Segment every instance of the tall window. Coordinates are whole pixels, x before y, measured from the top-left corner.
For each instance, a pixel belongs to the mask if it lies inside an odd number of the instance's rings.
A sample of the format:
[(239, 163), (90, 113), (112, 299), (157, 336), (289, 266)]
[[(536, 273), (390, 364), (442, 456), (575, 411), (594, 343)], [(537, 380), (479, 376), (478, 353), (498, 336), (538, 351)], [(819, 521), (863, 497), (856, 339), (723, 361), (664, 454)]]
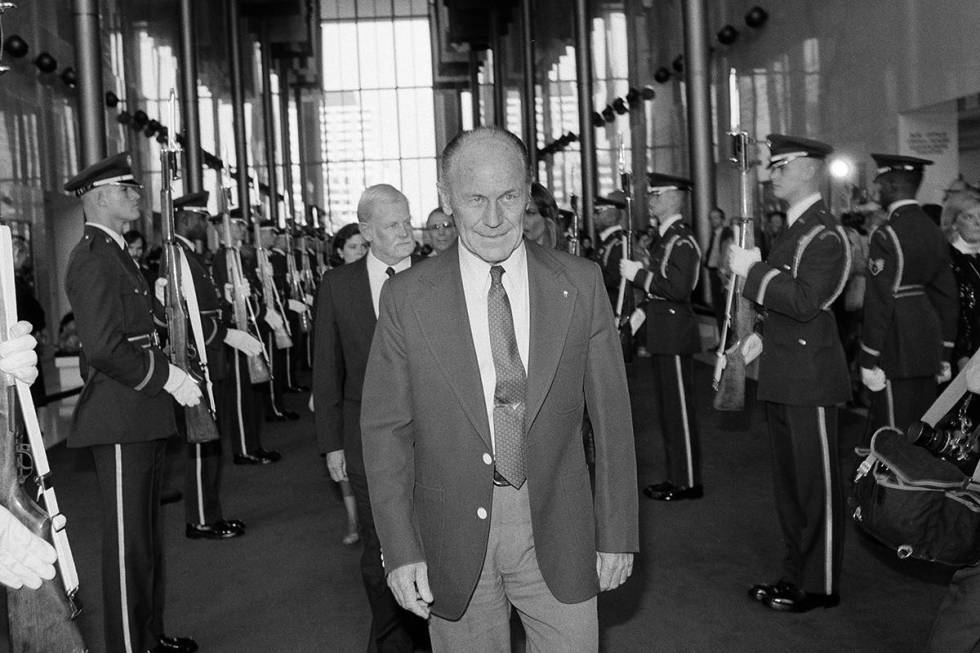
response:
[(324, 194), (329, 220), (334, 227), (356, 220), (356, 204), (364, 187), (385, 182), (398, 188), (408, 197), (414, 224), (421, 226), (430, 210), (437, 206), (437, 177), (434, 108), (428, 10), (426, 0), (323, 0), (321, 5), (323, 56), (323, 99), (320, 118)]

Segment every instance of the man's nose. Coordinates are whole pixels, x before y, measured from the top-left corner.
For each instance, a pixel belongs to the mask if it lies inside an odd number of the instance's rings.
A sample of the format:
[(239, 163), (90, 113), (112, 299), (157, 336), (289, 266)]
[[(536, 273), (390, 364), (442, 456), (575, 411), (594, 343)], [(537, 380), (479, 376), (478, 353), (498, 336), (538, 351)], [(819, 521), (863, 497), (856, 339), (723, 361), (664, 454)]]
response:
[(496, 202), (490, 202), (484, 217), (484, 223), (489, 227), (494, 228), (500, 225), (503, 221), (502, 213), (499, 206)]

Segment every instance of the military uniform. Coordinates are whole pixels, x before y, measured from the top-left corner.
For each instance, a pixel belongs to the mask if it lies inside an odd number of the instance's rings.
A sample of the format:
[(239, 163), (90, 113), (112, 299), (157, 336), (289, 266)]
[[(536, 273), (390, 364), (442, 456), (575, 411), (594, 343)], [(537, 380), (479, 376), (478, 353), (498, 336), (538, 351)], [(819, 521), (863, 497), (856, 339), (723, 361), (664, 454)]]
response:
[[(102, 498), (103, 524), (103, 554), (102, 577), (106, 650), (110, 652), (145, 651), (157, 645), (164, 630), (163, 542), (161, 536), (160, 497), (164, 475), (165, 440), (177, 432), (172, 397), (163, 389), (169, 378), (169, 360), (159, 345), (157, 328), (163, 326), (163, 310), (140, 270), (124, 249), (122, 236), (107, 228), (90, 223), (85, 226), (82, 238), (72, 251), (67, 266), (65, 288), (74, 313), (81, 347), (80, 364), (84, 385), (72, 417), (67, 446), (89, 448), (93, 455)], [(103, 184), (135, 184), (126, 155), (121, 154), (88, 167), (67, 183), (65, 189), (81, 195)]]
[[(633, 283), (647, 294), (648, 300), (645, 310), (651, 335), (647, 347), (651, 353), (664, 448), (668, 483), (677, 488), (695, 488), (700, 492), (701, 480), (700, 448), (693, 396), (693, 354), (701, 350), (697, 318), (694, 313), (691, 298), (698, 281), (701, 262), (701, 253), (692, 230), (678, 215), (668, 217), (660, 227), (661, 236), (651, 253), (651, 266), (636, 273)], [(650, 174), (650, 184), (652, 188), (689, 190), (690, 181), (665, 175)], [(650, 498), (673, 499), (657, 491), (657, 485), (644, 490)]]
[[(948, 244), (942, 233), (915, 201), (893, 202), (888, 221), (872, 234), (869, 245), (868, 270), (861, 341), (860, 367), (866, 369), (881, 368), (886, 378), (885, 389), (873, 393), (865, 439), (868, 444), (874, 431), (883, 426), (892, 426), (903, 430), (919, 420), (937, 396), (937, 376), (943, 363), (949, 361), (956, 334), (958, 314), (958, 289), (951, 266)], [(888, 164), (922, 166), (924, 160), (884, 155), (872, 155), (881, 166), (879, 170), (885, 173), (891, 169)]]
[[(810, 594), (837, 597), (843, 546), (843, 508), (839, 472), (836, 405), (850, 399), (850, 384), (847, 364), (831, 306), (843, 289), (851, 266), (847, 236), (817, 194), (790, 206), (790, 216), (803, 209), (774, 245), (766, 261), (752, 264), (744, 283), (743, 296), (765, 309), (758, 328), (763, 342), (758, 374), (758, 399), (765, 402), (773, 457), (777, 509), (786, 549), (782, 579)], [(773, 134), (770, 138), (773, 166), (803, 155), (822, 159), (831, 148), (805, 139), (792, 139)]]
[[(261, 325), (267, 349), (270, 353), (272, 366), (272, 376), (270, 400), (272, 405), (272, 414), (285, 417), (283, 394), (293, 383), (293, 374), (292, 353), (297, 347), (297, 337), (298, 327), (286, 305), (287, 291), (287, 264), (284, 251), (275, 247), (268, 251), (268, 260), (272, 268), (272, 283), (282, 303), (282, 319), (288, 321), (289, 329), (293, 343), (291, 347), (279, 349), (275, 345), (275, 337), (273, 331), (264, 321)], [(275, 300), (271, 298), (263, 298), (266, 305), (274, 305)]]

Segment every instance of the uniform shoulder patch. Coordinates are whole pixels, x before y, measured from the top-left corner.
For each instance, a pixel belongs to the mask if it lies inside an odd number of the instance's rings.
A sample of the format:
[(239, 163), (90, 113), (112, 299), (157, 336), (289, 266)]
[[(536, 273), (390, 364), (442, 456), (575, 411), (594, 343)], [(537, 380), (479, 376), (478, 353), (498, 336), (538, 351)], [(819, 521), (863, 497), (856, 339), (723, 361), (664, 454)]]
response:
[(875, 259), (869, 258), (868, 260), (867, 267), (868, 271), (875, 277), (885, 269), (885, 259), (881, 258)]

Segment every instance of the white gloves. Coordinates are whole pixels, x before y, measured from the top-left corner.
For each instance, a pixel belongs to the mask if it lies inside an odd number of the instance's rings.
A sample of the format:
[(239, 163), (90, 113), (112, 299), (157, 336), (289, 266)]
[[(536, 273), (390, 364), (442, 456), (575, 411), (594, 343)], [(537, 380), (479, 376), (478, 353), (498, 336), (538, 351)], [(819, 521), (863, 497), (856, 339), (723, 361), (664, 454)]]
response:
[(314, 302), (314, 298), (312, 294), (308, 293), (304, 294), (304, 302), (309, 306), (313, 306)]
[(57, 558), (55, 550), (49, 543), (35, 535), (4, 507), (0, 505), (0, 583), (12, 589), (19, 589), (24, 586), (33, 589), (38, 589), (44, 579), (52, 579), (55, 575), (54, 564)]
[(763, 343), (762, 339), (758, 334), (753, 332), (746, 337), (742, 345), (742, 353), (745, 364), (749, 364), (761, 355), (763, 348)]
[(154, 289), (155, 297), (160, 304), (165, 304), (165, 290), (167, 286), (167, 279), (163, 277), (159, 277), (156, 281), (154, 285)]
[(308, 311), (308, 306), (304, 303), (298, 300), (294, 299), (289, 299), (287, 305), (288, 310), (298, 313), (303, 313)]
[(941, 364), (941, 368), (939, 373), (937, 374), (936, 379), (938, 384), (946, 383), (950, 381), (952, 377), (952, 370), (950, 362), (943, 361)]
[(224, 339), (224, 343), (248, 356), (255, 356), (261, 353), (262, 349), (262, 344), (255, 337), (244, 331), (238, 329), (228, 328)]
[(267, 309), (263, 319), (270, 328), (274, 331), (280, 330), (283, 326), (283, 318), (279, 313), (271, 309)]
[(188, 407), (196, 406), (201, 401), (202, 395), (201, 390), (197, 382), (189, 375), (177, 366), (170, 364), (168, 379), (164, 386), (164, 390), (173, 396), (180, 405)]
[(620, 260), (619, 268), (621, 276), (632, 282), (635, 278), (637, 274), (642, 268), (642, 263), (624, 258)]
[(883, 370), (876, 366), (871, 369), (861, 367), (861, 379), (863, 384), (872, 392), (879, 392), (885, 389), (887, 380)]
[[(230, 283), (226, 283), (224, 286), (224, 297), (228, 303), (234, 303), (236, 298), (234, 292), (234, 285)], [(241, 288), (242, 297), (246, 298), (251, 295), (251, 290), (249, 282), (246, 279), (242, 279)]]
[(743, 277), (747, 277), (749, 271), (753, 265), (761, 260), (761, 253), (759, 248), (745, 249), (733, 244), (729, 246), (728, 255), (729, 266), (732, 272), (737, 275)]
[(33, 328), (28, 321), (19, 321), (8, 331), (8, 339), (0, 344), (0, 370), (29, 385), (38, 377), (38, 359), (35, 349), (38, 341), (31, 335)]

